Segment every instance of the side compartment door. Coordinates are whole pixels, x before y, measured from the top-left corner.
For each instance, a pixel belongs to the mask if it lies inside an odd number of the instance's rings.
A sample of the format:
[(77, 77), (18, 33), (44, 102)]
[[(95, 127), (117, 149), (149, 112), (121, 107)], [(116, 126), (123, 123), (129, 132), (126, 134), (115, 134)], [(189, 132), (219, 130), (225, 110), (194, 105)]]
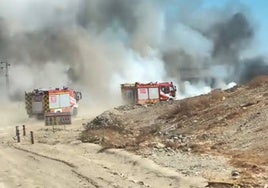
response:
[(32, 113), (39, 114), (39, 113), (43, 113), (43, 95), (33, 95), (32, 98)]
[(60, 95), (59, 96), (59, 104), (60, 108), (70, 107), (70, 95), (68, 94), (62, 94)]
[(59, 95), (55, 94), (50, 94), (49, 97), (49, 108), (51, 109), (60, 108), (60, 99)]
[(149, 96), (148, 95), (148, 89), (146, 88), (138, 88), (138, 100), (147, 100)]
[(158, 88), (149, 88), (149, 99), (159, 99), (159, 95)]

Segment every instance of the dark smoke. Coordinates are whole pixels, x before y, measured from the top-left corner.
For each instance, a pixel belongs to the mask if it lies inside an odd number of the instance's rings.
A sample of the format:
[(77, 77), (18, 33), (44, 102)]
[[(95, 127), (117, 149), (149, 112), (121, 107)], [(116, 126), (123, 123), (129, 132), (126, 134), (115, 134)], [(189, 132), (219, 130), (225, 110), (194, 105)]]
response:
[[(262, 75), (268, 75), (268, 62), (265, 61), (263, 57), (258, 57), (251, 59), (247, 59), (242, 62), (241, 63), (239, 68), (238, 69), (240, 72), (239, 80), (239, 84), (240, 83), (244, 84), (250, 81), (256, 77)], [(238, 73), (239, 75), (239, 72), (236, 73)]]
[(140, 0), (134, 1), (117, 0), (101, 1), (96, 1), (94, 2), (86, 0), (82, 0), (80, 4), (80, 8), (77, 17), (78, 24), (85, 28), (93, 28), (97, 30), (97, 32), (101, 32), (109, 27), (118, 26), (123, 28), (130, 34), (134, 32), (137, 27), (137, 22), (138, 12), (136, 12), (138, 6), (141, 2)]
[(13, 38), (14, 42), (13, 44), (21, 46), (26, 46), (20, 50), (16, 53), (13, 54), (12, 58), (16, 57), (17, 61), (24, 62), (25, 58), (25, 54), (27, 54), (30, 62), (35, 62), (35, 64), (39, 63), (41, 64), (45, 62), (51, 61), (55, 62), (56, 61), (61, 61), (69, 63), (70, 61), (74, 61), (78, 52), (78, 47), (76, 43), (73, 39), (73, 35), (65, 30), (58, 28), (53, 29), (49, 28), (44, 29), (33, 32), (28, 32), (22, 33), (18, 35)]
[[(198, 62), (198, 64), (192, 55), (188, 54), (183, 50), (171, 51), (170, 49), (170, 51), (163, 53), (163, 61), (164, 59), (166, 69), (168, 73), (171, 77), (175, 77), (177, 76), (179, 71), (189, 70), (194, 69), (200, 69), (200, 68), (205, 65), (201, 64), (204, 62)], [(197, 74), (196, 76), (198, 76)]]
[[(220, 72), (228, 72), (228, 74), (223, 81), (237, 81), (235, 72), (232, 72), (240, 61), (240, 57), (244, 50), (249, 48), (254, 38), (254, 33), (253, 24), (249, 20), (245, 14), (245, 12), (235, 12), (228, 15), (222, 14), (221, 19), (217, 19), (208, 26), (202, 29), (196, 25), (192, 24), (186, 32), (192, 33), (185, 39), (188, 42), (180, 41), (170, 41), (178, 44), (175, 49), (164, 50), (163, 54), (163, 58), (167, 72), (173, 77), (179, 73), (183, 80), (189, 77), (189, 75), (184, 75), (190, 73), (196, 75), (190, 76), (197, 79), (203, 79), (208, 85), (211, 81), (207, 82), (207, 78), (205, 69), (211, 66), (217, 65), (226, 65), (227, 70), (217, 70)], [(199, 54), (193, 53), (194, 48), (186, 49), (187, 45), (198, 45), (196, 38), (200, 40), (202, 45), (199, 46), (199, 51), (201, 52), (207, 49), (207, 54), (203, 52)], [(211, 42), (211, 50), (209, 46), (206, 40)], [(193, 40), (193, 36), (199, 36), (194, 38), (196, 40)], [(190, 69), (195, 70), (191, 73)], [(214, 80), (218, 78), (210, 78)], [(220, 17), (218, 15), (214, 17)], [(214, 72), (213, 75), (217, 75)]]
[(238, 63), (239, 61), (239, 56), (242, 51), (243, 50), (247, 48), (252, 41), (254, 34), (254, 32), (251, 23), (247, 19), (243, 13), (235, 13), (231, 18), (224, 22), (215, 24), (215, 25), (211, 34), (213, 40), (214, 46), (214, 48), (212, 53), (212, 57), (215, 58), (222, 58), (226, 60), (228, 62), (221, 62), (224, 63), (230, 64), (233, 63)]

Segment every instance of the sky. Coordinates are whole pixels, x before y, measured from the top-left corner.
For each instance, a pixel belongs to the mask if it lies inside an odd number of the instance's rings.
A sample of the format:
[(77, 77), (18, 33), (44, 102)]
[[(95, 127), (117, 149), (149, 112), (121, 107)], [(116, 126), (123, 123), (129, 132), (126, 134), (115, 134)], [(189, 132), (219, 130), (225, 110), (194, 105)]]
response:
[(206, 8), (222, 7), (223, 6), (227, 3), (237, 2), (246, 5), (246, 6), (249, 10), (249, 12), (252, 16), (255, 22), (257, 27), (256, 42), (258, 43), (256, 46), (256, 51), (260, 54), (268, 54), (268, 39), (267, 35), (268, 27), (268, 20), (267, 22), (268, 14), (268, 10), (267, 12), (268, 5), (268, 1), (266, 0), (204, 0), (203, 7)]

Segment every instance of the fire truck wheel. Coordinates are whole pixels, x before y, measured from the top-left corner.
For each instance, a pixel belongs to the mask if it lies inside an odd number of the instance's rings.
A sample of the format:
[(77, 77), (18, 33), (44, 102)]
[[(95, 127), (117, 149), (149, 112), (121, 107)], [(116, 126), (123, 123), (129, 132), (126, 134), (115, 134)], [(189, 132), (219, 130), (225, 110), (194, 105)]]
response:
[(171, 103), (175, 102), (174, 101), (174, 99), (173, 98), (169, 98), (168, 102)]

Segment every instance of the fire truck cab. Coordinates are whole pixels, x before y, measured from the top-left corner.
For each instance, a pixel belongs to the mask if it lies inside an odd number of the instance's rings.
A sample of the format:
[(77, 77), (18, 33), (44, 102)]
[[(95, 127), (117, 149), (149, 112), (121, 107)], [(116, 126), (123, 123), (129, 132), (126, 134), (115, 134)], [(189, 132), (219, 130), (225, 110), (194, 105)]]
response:
[(121, 91), (122, 97), (124, 102), (130, 104), (153, 104), (161, 101), (165, 101), (174, 100), (176, 97), (176, 91), (177, 91), (176, 87), (172, 82), (168, 82), (154, 83), (153, 82), (147, 83), (141, 83), (137, 82), (135, 83), (129, 83), (121, 84)]

